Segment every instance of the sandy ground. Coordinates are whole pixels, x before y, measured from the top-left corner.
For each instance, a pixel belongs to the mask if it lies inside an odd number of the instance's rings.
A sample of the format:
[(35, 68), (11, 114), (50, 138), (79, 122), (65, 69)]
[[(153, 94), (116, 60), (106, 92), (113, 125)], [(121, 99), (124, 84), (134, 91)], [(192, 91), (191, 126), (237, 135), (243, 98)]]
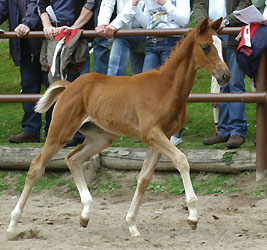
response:
[[(25, 208), (18, 227), (19, 234), (16, 240), (8, 241), (5, 234), (9, 221), (9, 216), (17, 201), (18, 195), (6, 193), (0, 196), (1, 209), (0, 218), (0, 250), (22, 250), (29, 249), (40, 250), (44, 249), (69, 250), (91, 249), (95, 250), (132, 249), (176, 249), (183, 250), (202, 249), (213, 250), (220, 249), (227, 250), (248, 249), (259, 250), (267, 249), (267, 199), (259, 199), (249, 195), (237, 193), (199, 196), (199, 210), (200, 220), (196, 231), (191, 230), (186, 221), (188, 214), (186, 210), (184, 196), (176, 196), (163, 193), (147, 192), (142, 206), (139, 211), (138, 226), (141, 236), (137, 237), (131, 237), (124, 219), (134, 192), (122, 191), (122, 195), (115, 195), (105, 194), (95, 195), (91, 219), (87, 228), (81, 228), (79, 224), (79, 214), (81, 210), (81, 205), (79, 199), (70, 196), (60, 197), (55, 189), (31, 194)], [(257, 185), (253, 177), (249, 176), (243, 185), (250, 192), (253, 186)]]

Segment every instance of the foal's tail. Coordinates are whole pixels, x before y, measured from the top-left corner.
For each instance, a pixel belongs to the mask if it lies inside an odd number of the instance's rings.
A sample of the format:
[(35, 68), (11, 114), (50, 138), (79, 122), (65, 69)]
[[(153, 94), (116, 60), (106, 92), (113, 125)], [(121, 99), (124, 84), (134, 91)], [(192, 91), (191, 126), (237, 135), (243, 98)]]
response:
[(63, 91), (69, 86), (69, 85), (71, 83), (66, 80), (60, 80), (51, 84), (42, 97), (40, 98), (35, 107), (35, 111), (39, 113), (43, 113), (47, 111), (52, 105), (54, 103), (55, 103)]

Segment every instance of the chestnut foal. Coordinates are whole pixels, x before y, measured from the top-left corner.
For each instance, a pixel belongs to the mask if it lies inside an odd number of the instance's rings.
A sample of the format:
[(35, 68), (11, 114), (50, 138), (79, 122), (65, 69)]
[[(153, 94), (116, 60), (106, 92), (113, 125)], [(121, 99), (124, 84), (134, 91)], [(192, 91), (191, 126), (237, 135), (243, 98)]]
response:
[(110, 76), (93, 73), (82, 75), (72, 83), (65, 81), (58, 81), (52, 84), (39, 101), (36, 107), (37, 112), (44, 112), (57, 100), (54, 110), (51, 124), (45, 144), (41, 152), (32, 162), (26, 178), (25, 186), (18, 202), (11, 214), (11, 220), (7, 231), (11, 237), (15, 235), (18, 222), (27, 199), (32, 188), (44, 173), (46, 166), (53, 156), (70, 141), (78, 129), (86, 138), (83, 144), (68, 154), (65, 159), (68, 166), (73, 176), (78, 189), (83, 207), (80, 217), (81, 226), (86, 227), (90, 218), (92, 199), (83, 175), (83, 164), (89, 157), (102, 151), (118, 136), (129, 136), (138, 137), (148, 144), (148, 150), (138, 180), (138, 184), (126, 218), (129, 229), (132, 236), (138, 236), (139, 234), (136, 224), (137, 213), (143, 196), (155, 170), (157, 164), (162, 154), (166, 155), (173, 162), (174, 166), (180, 173), (183, 181), (189, 213), (188, 221), (192, 228), (196, 228), (198, 220), (197, 199), (192, 186), (189, 173), (190, 168), (186, 157), (179, 149), (170, 143), (169, 138), (184, 126), (186, 119), (186, 103), (194, 82), (197, 70), (202, 67), (215, 77), (220, 84), (225, 84), (229, 81), (230, 73), (225, 63), (219, 56), (214, 43), (219, 40), (216, 32), (220, 27), (221, 19), (211, 22), (205, 18), (197, 27), (190, 31), (187, 35), (174, 49), (164, 65), (158, 69), (132, 76)]

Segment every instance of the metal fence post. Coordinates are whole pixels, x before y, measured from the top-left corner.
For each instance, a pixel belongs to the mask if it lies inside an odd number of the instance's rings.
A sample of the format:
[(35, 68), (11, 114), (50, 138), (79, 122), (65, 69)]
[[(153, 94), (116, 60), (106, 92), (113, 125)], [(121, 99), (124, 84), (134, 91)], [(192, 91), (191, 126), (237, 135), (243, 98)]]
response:
[[(256, 112), (256, 125), (257, 123), (256, 132), (256, 180), (259, 181), (259, 180), (264, 178), (267, 174), (267, 152), (266, 148), (267, 142), (267, 103), (257, 103)], [(260, 64), (257, 75), (256, 87), (256, 91), (258, 92), (263, 91), (267, 91), (267, 50), (266, 48), (262, 55)]]

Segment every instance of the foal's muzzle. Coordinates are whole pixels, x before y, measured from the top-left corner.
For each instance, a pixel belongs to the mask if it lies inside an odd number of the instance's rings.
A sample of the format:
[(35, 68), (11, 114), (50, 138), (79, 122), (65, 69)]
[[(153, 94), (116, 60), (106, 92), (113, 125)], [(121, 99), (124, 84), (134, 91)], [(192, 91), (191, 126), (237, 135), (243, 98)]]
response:
[(215, 71), (214, 76), (217, 80), (218, 84), (223, 85), (229, 82), (231, 75), (230, 71), (227, 69), (217, 69), (219, 70)]

